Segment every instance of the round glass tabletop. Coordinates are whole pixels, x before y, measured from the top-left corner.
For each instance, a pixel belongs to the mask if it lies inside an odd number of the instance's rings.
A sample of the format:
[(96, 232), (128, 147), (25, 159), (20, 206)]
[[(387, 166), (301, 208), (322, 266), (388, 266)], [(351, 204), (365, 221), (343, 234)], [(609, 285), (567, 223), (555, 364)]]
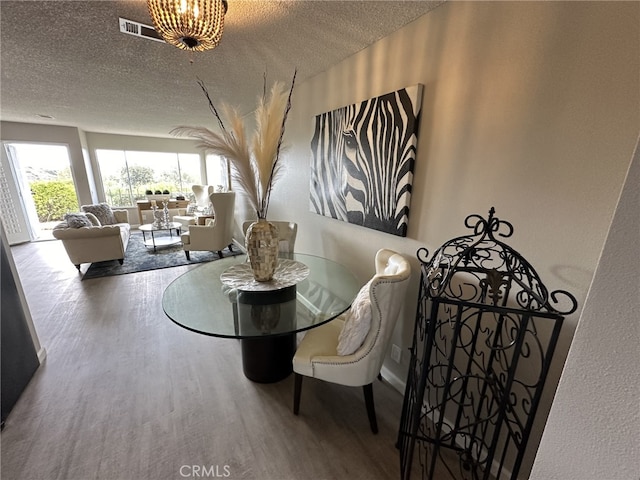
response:
[[(198, 266), (174, 280), (164, 291), (162, 302), (163, 310), (170, 319), (184, 328), (206, 335), (234, 338), (251, 338), (289, 334), (313, 328), (334, 318), (348, 309), (361, 286), (355, 276), (345, 267), (333, 261), (321, 257), (295, 253), (292, 259), (282, 262), (299, 274), (292, 286), (289, 281), (281, 288), (250, 288), (251, 281), (242, 280), (241, 276), (246, 276), (247, 260), (245, 255), (224, 258)], [(238, 273), (238, 281), (234, 282), (234, 272)], [(276, 276), (275, 282), (282, 280)]]

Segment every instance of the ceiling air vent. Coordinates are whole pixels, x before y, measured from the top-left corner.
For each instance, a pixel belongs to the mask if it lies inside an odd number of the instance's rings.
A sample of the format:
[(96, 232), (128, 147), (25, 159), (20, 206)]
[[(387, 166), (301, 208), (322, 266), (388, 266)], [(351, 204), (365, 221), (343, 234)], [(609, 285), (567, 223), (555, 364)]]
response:
[(150, 26), (133, 21), (129, 20), (119, 17), (119, 27), (121, 32), (139, 37), (161, 42), (165, 42), (164, 41), (152, 26)]

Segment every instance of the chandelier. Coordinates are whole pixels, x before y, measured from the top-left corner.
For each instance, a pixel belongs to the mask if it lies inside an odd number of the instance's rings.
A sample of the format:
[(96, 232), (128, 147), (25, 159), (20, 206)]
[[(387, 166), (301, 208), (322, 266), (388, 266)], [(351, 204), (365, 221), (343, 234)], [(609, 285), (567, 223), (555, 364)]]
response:
[(147, 0), (148, 9), (156, 29), (165, 41), (181, 49), (193, 51), (202, 51), (215, 48), (220, 42), (224, 27), (224, 19), (227, 9), (227, 0)]

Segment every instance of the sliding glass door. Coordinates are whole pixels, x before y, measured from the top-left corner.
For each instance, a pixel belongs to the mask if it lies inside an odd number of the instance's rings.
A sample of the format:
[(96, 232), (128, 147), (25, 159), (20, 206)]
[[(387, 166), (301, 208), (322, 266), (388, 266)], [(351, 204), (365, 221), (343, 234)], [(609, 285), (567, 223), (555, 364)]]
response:
[(4, 142), (2, 150), (2, 170), (0, 174), (2, 185), (0, 208), (0, 214), (10, 244), (39, 240), (52, 239), (51, 231), (56, 224), (64, 219), (65, 213), (78, 211), (79, 204), (71, 169), (68, 149), (67, 145)]

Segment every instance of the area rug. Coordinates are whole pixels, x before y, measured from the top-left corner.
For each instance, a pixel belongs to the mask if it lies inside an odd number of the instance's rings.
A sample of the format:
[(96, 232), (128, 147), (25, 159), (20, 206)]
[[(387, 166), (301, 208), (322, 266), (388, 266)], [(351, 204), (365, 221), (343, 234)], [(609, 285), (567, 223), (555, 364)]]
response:
[[(181, 245), (158, 247), (155, 253), (152, 248), (144, 246), (142, 233), (136, 232), (131, 235), (125, 254), (125, 258), (122, 265), (116, 260), (92, 263), (83, 276), (81, 280), (110, 276), (146, 271), (213, 261), (220, 258), (217, 253), (206, 251), (190, 251), (190, 261), (186, 257)], [(222, 251), (224, 257), (242, 254), (236, 246), (231, 252), (228, 247)]]

